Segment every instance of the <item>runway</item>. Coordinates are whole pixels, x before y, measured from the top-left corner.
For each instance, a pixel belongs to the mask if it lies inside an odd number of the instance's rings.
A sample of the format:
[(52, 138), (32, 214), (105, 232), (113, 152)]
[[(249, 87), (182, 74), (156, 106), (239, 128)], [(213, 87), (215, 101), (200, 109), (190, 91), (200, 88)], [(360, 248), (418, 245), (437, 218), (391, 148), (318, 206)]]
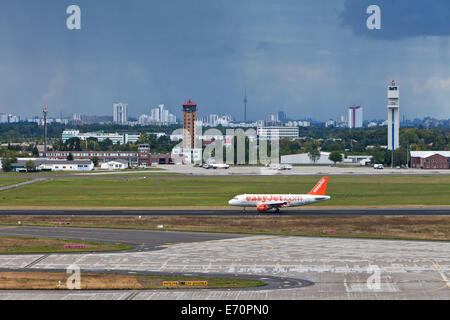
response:
[[(450, 296), (450, 242), (358, 239), (230, 234), (117, 229), (14, 226), (0, 226), (0, 236), (13, 236), (80, 240), (122, 244), (133, 246), (132, 250), (117, 252), (91, 253), (25, 254), (0, 254), (0, 271), (63, 271), (73, 265), (80, 267), (82, 273), (105, 273), (235, 277), (264, 281), (268, 286), (254, 288), (232, 289), (161, 290), (43, 291), (0, 291), (0, 299), (79, 300), (85, 299), (150, 300), (255, 300), (356, 299), (437, 299), (447, 300)], [(119, 215), (176, 214), (200, 215), (198, 210), (166, 211), (127, 211), (115, 212)], [(417, 215), (432, 214), (449, 214), (445, 209), (389, 209), (397, 215), (411, 212)], [(346, 214), (350, 211), (354, 214), (384, 213), (375, 209), (359, 210), (308, 210), (312, 214)], [(74, 215), (80, 211), (55, 211), (53, 215)], [(48, 215), (49, 210), (29, 211), (35, 215)], [(218, 210), (200, 211), (204, 215), (217, 215)], [(93, 215), (93, 211), (81, 211), (85, 215)], [(103, 211), (103, 216), (111, 215), (111, 211)], [(224, 210), (222, 212), (233, 215), (237, 213)], [(299, 210), (303, 215), (306, 210)]]
[[(143, 231), (143, 233), (130, 233), (131, 242), (148, 241), (148, 245), (160, 250), (107, 253), (0, 255), (0, 270), (55, 271), (65, 270), (68, 266), (78, 265), (83, 273), (88, 272), (158, 273), (208, 276), (213, 275), (225, 275), (245, 278), (254, 277), (263, 281), (271, 281), (268, 277), (274, 277), (276, 284), (270, 287), (239, 289), (159, 290), (55, 291), (0, 291), (0, 299), (65, 299), (128, 299), (132, 297), (136, 300), (203, 300), (207, 299), (228, 300), (248, 300), (263, 301), (267, 299), (297, 300), (314, 299), (436, 299), (447, 300), (450, 296), (450, 284), (448, 277), (450, 270), (450, 242), (322, 238), (265, 235), (232, 237), (225, 239), (220, 239), (192, 242), (186, 241), (173, 243), (181, 233)], [(98, 239), (122, 241), (127, 230), (99, 230)], [(30, 229), (28, 234), (45, 233), (47, 229)], [(163, 249), (157, 247), (167, 241), (172, 242)], [(77, 230), (75, 236), (82, 236), (84, 230)], [(152, 240), (158, 234), (164, 241)], [(97, 229), (93, 229), (88, 233), (96, 234)], [(68, 229), (62, 228), (66, 232), (75, 232)]]
[(450, 215), (450, 207), (435, 208), (351, 208), (329, 209), (325, 208), (309, 209), (285, 209), (276, 214), (271, 212), (265, 213), (258, 213), (255, 208), (247, 208), (245, 212), (241, 209), (219, 210), (210, 210), (206, 209), (196, 210), (183, 209), (177, 210), (135, 210), (131, 209), (123, 210), (98, 210), (94, 209), (64, 210), (0, 210), (0, 215), (13, 216), (23, 216), (27, 215), (36, 216), (178, 216), (182, 215), (189, 216), (235, 216), (278, 215), (285, 216), (308, 215), (318, 216), (319, 215), (361, 215), (368, 216), (372, 215), (393, 216), (446, 216)]

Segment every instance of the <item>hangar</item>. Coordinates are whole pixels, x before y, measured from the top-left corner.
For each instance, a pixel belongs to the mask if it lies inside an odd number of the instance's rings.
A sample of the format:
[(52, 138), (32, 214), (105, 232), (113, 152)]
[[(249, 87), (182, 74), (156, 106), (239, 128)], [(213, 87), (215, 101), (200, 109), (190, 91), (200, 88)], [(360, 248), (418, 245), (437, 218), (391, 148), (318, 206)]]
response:
[(128, 169), (129, 167), (129, 162), (125, 160), (119, 159), (115, 160), (102, 163), (101, 164), (100, 166), (102, 170), (121, 170)]

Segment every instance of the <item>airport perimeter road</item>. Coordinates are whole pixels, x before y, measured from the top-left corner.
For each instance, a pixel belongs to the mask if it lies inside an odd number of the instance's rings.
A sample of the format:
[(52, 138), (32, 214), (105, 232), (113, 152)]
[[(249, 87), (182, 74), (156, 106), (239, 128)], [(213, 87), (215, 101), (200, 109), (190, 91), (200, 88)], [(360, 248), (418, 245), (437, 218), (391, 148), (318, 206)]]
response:
[(39, 216), (130, 216), (180, 216), (184, 215), (189, 216), (242, 216), (279, 215), (283, 216), (302, 215), (364, 215), (368, 216), (373, 215), (396, 216), (446, 216), (450, 215), (450, 207), (442, 207), (440, 208), (369, 208), (355, 209), (351, 208), (347, 209), (329, 209), (325, 208), (309, 209), (282, 209), (281, 213), (258, 213), (255, 208), (247, 208), (245, 213), (241, 210), (232, 209), (228, 210), (210, 210), (206, 209), (194, 210), (183, 209), (177, 210), (170, 209), (148, 210), (135, 210), (131, 209), (123, 210), (83, 210), (85, 209), (74, 210), (0, 210), (0, 215), (11, 216), (24, 216), (28, 215)]
[(261, 290), (190, 290), (102, 291), (98, 292), (94, 291), (0, 291), (0, 299), (126, 299), (131, 296), (135, 299), (162, 299), (169, 300), (178, 299), (193, 300), (216, 299), (236, 300), (293, 299), (437, 299), (448, 300), (450, 296), (450, 284), (448, 278), (450, 271), (450, 242), (403, 241), (272, 236), (268, 235), (236, 238), (202, 242), (174, 244), (163, 250), (138, 252), (95, 254), (8, 255), (0, 255), (0, 269), (22, 269), (31, 265), (27, 270), (63, 270), (74, 264), (85, 270), (139, 272), (143, 271), (154, 272), (193, 274), (222, 274), (239, 275), (244, 278), (248, 275), (258, 276), (262, 279), (267, 276), (287, 277), (287, 285), (291, 279), (305, 280), (311, 282), (310, 286)]
[(134, 251), (145, 251), (162, 249), (166, 246), (176, 243), (199, 242), (242, 237), (242, 235), (213, 233), (179, 232), (171, 232), (124, 229), (72, 228), (39, 227), (19, 226), (0, 226), (0, 236), (30, 237), (37, 238), (52, 238), (89, 241), (130, 245), (134, 247)]
[[(5, 186), (1, 187), (0, 186), (0, 191), (2, 191), (19, 187), (30, 184), (35, 183), (46, 180), (48, 179), (44, 177), (45, 178), (39, 178), (31, 179), (31, 180), (19, 183)], [(8, 177), (6, 178), (10, 178), (12, 177)]]
[(377, 170), (372, 167), (353, 166), (343, 167), (317, 166), (295, 166), (290, 170), (274, 170), (261, 166), (259, 167), (243, 166), (230, 167), (229, 169), (206, 169), (199, 167), (195, 167), (192, 165), (161, 165), (157, 166), (162, 168), (169, 172), (178, 173), (188, 175), (201, 176), (216, 175), (214, 176), (229, 175), (294, 175), (303, 175), (310, 176), (327, 175), (331, 176), (336, 175), (450, 175), (450, 170), (445, 170), (433, 169), (429, 170), (417, 169), (396, 169), (386, 168), (382, 170)]
[[(290, 170), (274, 170), (261, 166), (233, 166), (228, 169), (206, 169), (189, 165), (160, 165), (156, 166), (166, 171), (132, 171), (101, 172), (95, 171), (84, 173), (63, 173), (39, 174), (27, 173), (15, 175), (12, 177), (33, 178), (38, 178), (42, 177), (49, 178), (95, 178), (120, 177), (127, 178), (150, 177), (156, 173), (155, 177), (177, 177), (173, 173), (184, 175), (197, 177), (212, 176), (285, 176), (293, 175), (294, 176), (355, 176), (383, 176), (396, 175), (400, 176), (405, 175), (450, 175), (450, 170), (441, 169), (432, 169), (428, 170), (420, 169), (396, 169), (386, 168), (382, 170), (376, 170), (371, 167), (354, 166), (342, 167), (318, 166), (295, 166)], [(0, 175), (0, 178), (11, 178), (11, 175)]]

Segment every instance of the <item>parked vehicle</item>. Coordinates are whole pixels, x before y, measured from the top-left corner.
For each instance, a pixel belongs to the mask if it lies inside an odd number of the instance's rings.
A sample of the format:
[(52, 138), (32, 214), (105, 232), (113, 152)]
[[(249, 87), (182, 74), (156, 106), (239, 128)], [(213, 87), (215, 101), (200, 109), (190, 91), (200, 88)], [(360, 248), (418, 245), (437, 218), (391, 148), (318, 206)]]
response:
[(211, 165), (213, 169), (228, 169), (231, 167), (227, 164), (213, 164)]

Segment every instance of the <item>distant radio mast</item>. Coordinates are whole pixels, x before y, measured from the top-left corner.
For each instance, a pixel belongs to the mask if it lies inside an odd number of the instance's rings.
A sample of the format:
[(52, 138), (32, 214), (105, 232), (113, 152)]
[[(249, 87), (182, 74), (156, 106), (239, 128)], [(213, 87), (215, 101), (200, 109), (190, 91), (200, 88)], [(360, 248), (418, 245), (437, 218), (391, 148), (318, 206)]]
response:
[(43, 112), (44, 116), (44, 149), (43, 156), (46, 157), (47, 149), (47, 115), (48, 111), (47, 106), (44, 106)]
[(246, 89), (245, 87), (245, 91), (244, 102), (243, 100), (244, 104), (244, 121), (246, 124), (247, 120), (247, 105), (248, 101), (247, 96)]

